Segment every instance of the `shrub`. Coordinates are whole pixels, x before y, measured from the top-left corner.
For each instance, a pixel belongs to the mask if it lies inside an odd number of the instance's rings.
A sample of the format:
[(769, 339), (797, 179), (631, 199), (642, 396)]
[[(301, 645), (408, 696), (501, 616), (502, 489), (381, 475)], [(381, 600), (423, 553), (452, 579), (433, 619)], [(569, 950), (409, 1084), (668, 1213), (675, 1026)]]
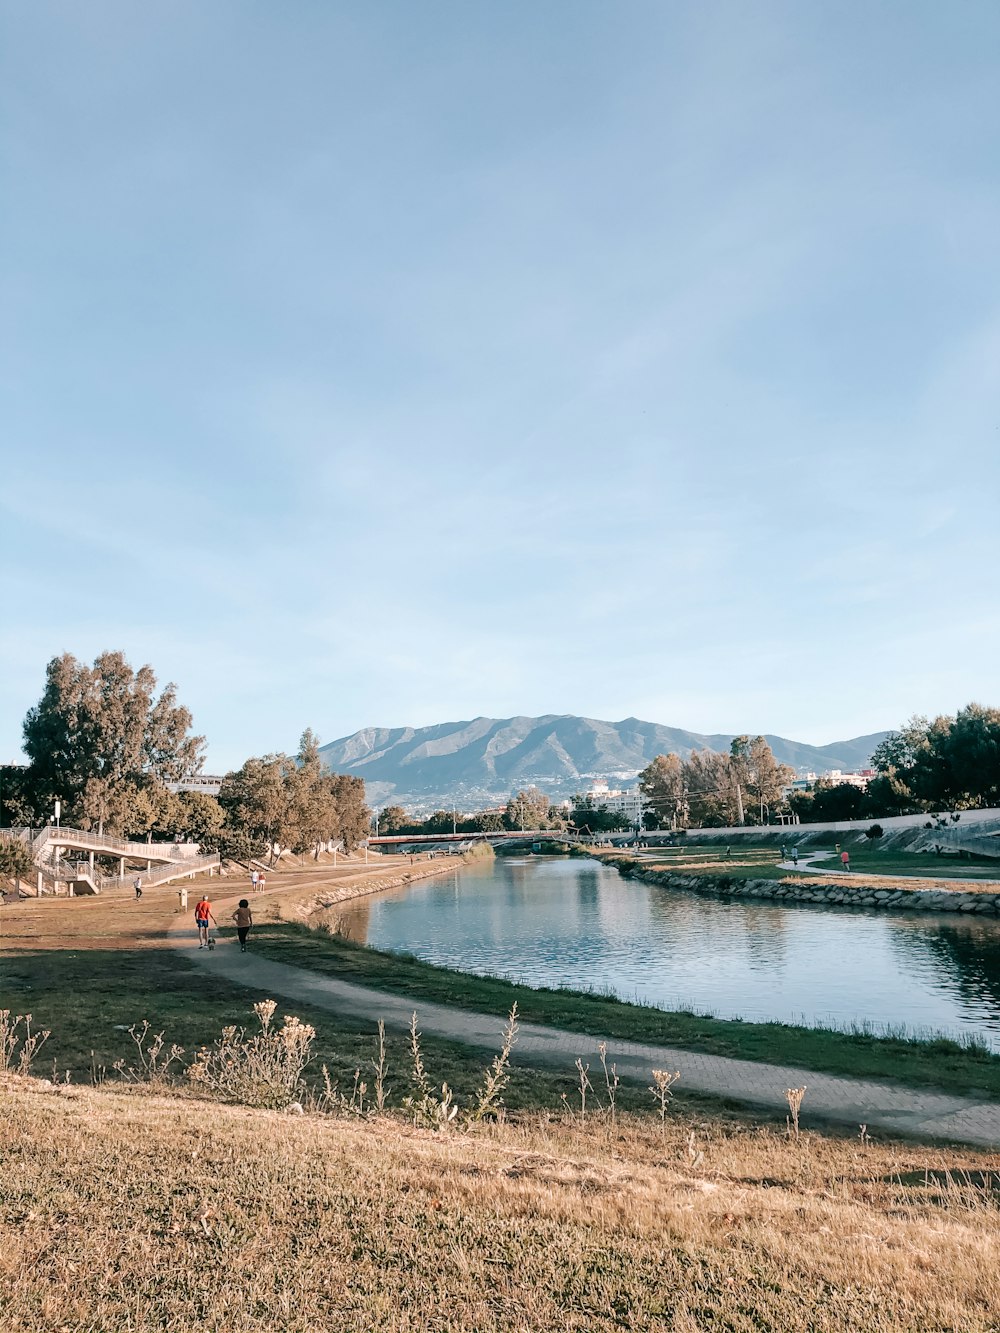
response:
[(302, 1073), (311, 1059), (315, 1029), (292, 1016), (285, 1016), (280, 1030), (271, 1028), (276, 1006), (274, 1000), (266, 1000), (253, 1005), (261, 1030), (249, 1036), (244, 1028), (226, 1027), (212, 1047), (202, 1047), (188, 1072), (189, 1078), (200, 1087), (222, 1100), (263, 1108), (282, 1109), (295, 1102), (302, 1089)]
[(870, 840), (876, 840), (881, 838), (884, 833), (882, 826), (875, 822), (867, 831), (865, 836)]

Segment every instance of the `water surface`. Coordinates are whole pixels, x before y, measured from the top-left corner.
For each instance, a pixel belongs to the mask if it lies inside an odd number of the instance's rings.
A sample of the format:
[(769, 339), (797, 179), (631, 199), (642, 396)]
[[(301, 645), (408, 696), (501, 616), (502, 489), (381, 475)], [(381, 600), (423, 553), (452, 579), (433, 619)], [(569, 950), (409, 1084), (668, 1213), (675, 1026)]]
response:
[(921, 1032), (974, 1033), (1000, 1051), (1000, 923), (960, 917), (704, 898), (621, 877), (616, 871), (587, 860), (525, 857), (464, 865), (451, 874), (350, 905), (343, 917), (353, 937), (378, 949), (407, 951), (429, 962), (476, 973), (502, 975), (534, 985), (592, 988), (668, 1009), (685, 1007), (729, 1017), (843, 1025), (869, 1023)]

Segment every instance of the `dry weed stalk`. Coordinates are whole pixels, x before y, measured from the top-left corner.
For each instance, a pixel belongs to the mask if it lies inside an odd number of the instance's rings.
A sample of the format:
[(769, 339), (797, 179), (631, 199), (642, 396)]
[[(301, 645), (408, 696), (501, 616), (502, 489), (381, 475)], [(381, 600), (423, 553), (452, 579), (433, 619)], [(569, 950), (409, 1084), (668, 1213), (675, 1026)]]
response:
[(274, 1030), (271, 1025), (276, 1008), (274, 1000), (265, 1000), (253, 1005), (261, 1030), (251, 1036), (242, 1028), (227, 1026), (211, 1048), (202, 1047), (188, 1072), (191, 1080), (221, 1099), (258, 1107), (281, 1108), (294, 1101), (301, 1088), (303, 1071), (311, 1059), (315, 1029), (293, 1016), (284, 1016), (282, 1028)]
[(377, 1059), (373, 1060), (372, 1065), (374, 1073), (374, 1087), (375, 1091), (374, 1102), (375, 1109), (378, 1114), (384, 1114), (386, 1109), (388, 1096), (391, 1091), (386, 1085), (387, 1061), (384, 1020), (379, 1019), (378, 1024), (378, 1050)]
[(452, 1091), (444, 1081), (438, 1095), (432, 1086), (422, 1059), (420, 1048), (420, 1035), (417, 1025), (417, 1015), (415, 1010), (412, 1015), (410, 1027), (411, 1073), (410, 1079), (413, 1092), (404, 1099), (403, 1105), (412, 1112), (414, 1124), (422, 1124), (433, 1129), (447, 1129), (455, 1120), (459, 1110)]
[(510, 1081), (510, 1055), (517, 1036), (517, 1003), (513, 1002), (504, 1031), (501, 1050), (485, 1072), (483, 1081), (476, 1095), (476, 1106), (470, 1118), (473, 1122), (482, 1120), (488, 1117), (499, 1117), (503, 1109), (503, 1093)]
[(578, 1074), (580, 1101), (580, 1116), (581, 1124), (585, 1122), (586, 1114), (586, 1099), (587, 1091), (593, 1088), (588, 1076), (590, 1067), (589, 1063), (585, 1066), (581, 1058), (577, 1057), (575, 1064)]
[(785, 1090), (791, 1118), (786, 1117), (786, 1125), (788, 1132), (798, 1139), (799, 1135), (799, 1113), (806, 1090), (806, 1086)]
[[(14, 1072), (26, 1076), (30, 1074), (33, 1061), (50, 1034), (49, 1030), (33, 1033), (31, 1029), (32, 1014), (14, 1015), (9, 1009), (2, 1009), (0, 1013), (0, 1073)], [(23, 1036), (19, 1031), (23, 1023)]]
[(613, 1129), (617, 1123), (617, 1110), (616, 1103), (617, 1091), (620, 1081), (616, 1071), (616, 1066), (613, 1062), (609, 1070), (607, 1062), (607, 1043), (602, 1041), (599, 1045), (599, 1054), (604, 1075), (608, 1094), (608, 1106), (612, 1127)]
[(686, 1159), (690, 1167), (696, 1168), (702, 1165), (704, 1161), (704, 1152), (697, 1147), (695, 1136), (695, 1130), (691, 1129), (686, 1146)]
[(136, 1047), (137, 1063), (129, 1066), (124, 1057), (114, 1062), (113, 1069), (127, 1082), (162, 1087), (169, 1082), (171, 1066), (180, 1061), (184, 1054), (184, 1049), (175, 1043), (166, 1048), (163, 1031), (157, 1033), (149, 1041), (150, 1027), (148, 1020), (143, 1020), (141, 1025), (133, 1024), (128, 1031)]
[(680, 1079), (680, 1071), (671, 1072), (653, 1069), (652, 1073), (653, 1083), (648, 1089), (656, 1101), (661, 1123), (661, 1136), (665, 1134), (667, 1108), (673, 1097), (672, 1087)]

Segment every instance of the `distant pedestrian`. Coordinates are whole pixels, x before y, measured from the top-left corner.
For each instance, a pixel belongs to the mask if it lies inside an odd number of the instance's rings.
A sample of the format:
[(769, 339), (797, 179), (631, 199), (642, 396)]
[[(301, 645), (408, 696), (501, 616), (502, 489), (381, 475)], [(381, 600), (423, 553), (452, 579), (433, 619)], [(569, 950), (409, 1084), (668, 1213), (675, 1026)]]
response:
[(782, 843), (780, 851), (780, 857), (782, 862), (787, 861), (788, 857), (788, 853), (786, 845)]
[(211, 904), (207, 896), (203, 896), (195, 906), (195, 918), (199, 936), (199, 949), (203, 948), (209, 945), (209, 928), (210, 922), (218, 924), (211, 909)]
[(254, 868), (251, 873), (250, 880), (251, 880), (252, 892), (256, 892), (258, 887), (259, 879), (258, 871)]
[(850, 872), (850, 861), (849, 852), (845, 849), (841, 854), (842, 869), (846, 872)]
[(727, 845), (725, 855), (726, 860), (731, 859), (732, 852), (731, 851), (731, 846)]
[(141, 876), (136, 876), (134, 883), (135, 898), (138, 900), (142, 898), (142, 881)]
[(188, 888), (186, 885), (182, 885), (178, 890), (179, 906), (181, 911), (185, 911), (188, 906)]
[(792, 848), (791, 856), (793, 865), (798, 866), (799, 854), (797, 846)]
[(232, 918), (236, 926), (242, 952), (247, 952), (246, 945), (248, 936), (253, 924), (252, 913), (247, 899), (241, 899), (236, 910), (232, 913)]
[(264, 892), (266, 887), (266, 876), (264, 872), (261, 872), (258, 877), (257, 886), (257, 892)]

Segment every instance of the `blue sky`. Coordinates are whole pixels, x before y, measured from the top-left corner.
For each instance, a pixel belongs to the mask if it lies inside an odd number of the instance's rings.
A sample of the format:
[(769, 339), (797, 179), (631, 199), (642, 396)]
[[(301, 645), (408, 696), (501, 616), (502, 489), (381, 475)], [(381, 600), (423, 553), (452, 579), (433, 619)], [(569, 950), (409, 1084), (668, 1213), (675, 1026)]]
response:
[(762, 730), (820, 743), (1000, 696), (996, 577), (1000, 556), (1000, 291), (998, 287), (1000, 10), (994, 3), (718, 3), (378, 4), (0, 0), (0, 759), (12, 757), (50, 656), (118, 648), (175, 682), (210, 742), (209, 769), (293, 745), (307, 724), (328, 741), (361, 727), (550, 711), (648, 719), (699, 730)]

